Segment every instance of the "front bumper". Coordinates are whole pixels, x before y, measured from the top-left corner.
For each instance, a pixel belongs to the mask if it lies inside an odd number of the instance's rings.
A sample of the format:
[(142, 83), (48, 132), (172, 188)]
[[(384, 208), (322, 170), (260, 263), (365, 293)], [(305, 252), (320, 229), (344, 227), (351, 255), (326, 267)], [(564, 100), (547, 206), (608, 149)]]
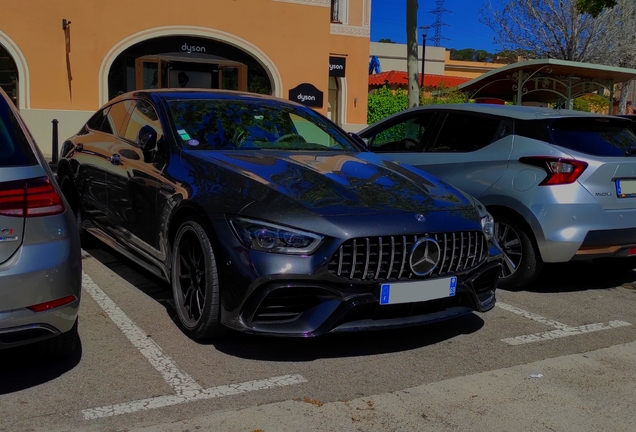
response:
[(293, 337), (310, 337), (329, 332), (346, 332), (407, 327), (449, 319), (475, 311), (486, 312), (495, 306), (495, 289), (501, 270), (501, 265), (498, 259), (486, 263), (468, 274), (458, 276), (457, 290), (454, 296), (421, 302), (386, 305), (380, 305), (380, 283), (340, 286), (292, 277), (284, 282), (274, 282), (261, 287), (246, 302), (240, 313), (223, 323), (230, 327), (244, 332)]

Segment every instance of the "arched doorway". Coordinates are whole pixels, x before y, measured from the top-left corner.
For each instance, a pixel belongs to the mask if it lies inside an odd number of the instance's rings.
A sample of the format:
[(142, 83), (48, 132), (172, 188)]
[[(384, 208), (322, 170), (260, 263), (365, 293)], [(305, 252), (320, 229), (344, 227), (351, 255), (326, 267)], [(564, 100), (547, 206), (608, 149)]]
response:
[(0, 86), (14, 103), (17, 107), (19, 98), (18, 92), (19, 86), (19, 79), (18, 70), (15, 62), (9, 52), (0, 44)]
[(272, 84), (262, 65), (253, 57), (235, 46), (211, 39), (202, 37), (177, 35), (156, 37), (135, 44), (122, 51), (111, 64), (108, 75), (108, 98), (111, 99), (119, 94), (138, 89), (149, 88), (190, 87), (218, 89), (239, 90), (265, 94), (272, 94)]

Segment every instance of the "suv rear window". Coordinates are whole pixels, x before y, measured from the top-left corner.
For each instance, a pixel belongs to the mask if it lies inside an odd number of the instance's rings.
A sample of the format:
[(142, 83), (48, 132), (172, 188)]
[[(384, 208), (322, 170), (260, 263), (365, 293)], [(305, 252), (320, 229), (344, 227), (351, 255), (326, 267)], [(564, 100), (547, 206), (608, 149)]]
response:
[(34, 155), (27, 139), (14, 113), (8, 106), (6, 100), (0, 94), (0, 167), (23, 166), (33, 165), (37, 164), (37, 160)]
[(549, 128), (552, 143), (572, 150), (596, 156), (620, 156), (636, 154), (636, 136), (632, 130), (629, 121), (607, 118), (573, 118), (571, 119), (560, 119), (553, 122)]

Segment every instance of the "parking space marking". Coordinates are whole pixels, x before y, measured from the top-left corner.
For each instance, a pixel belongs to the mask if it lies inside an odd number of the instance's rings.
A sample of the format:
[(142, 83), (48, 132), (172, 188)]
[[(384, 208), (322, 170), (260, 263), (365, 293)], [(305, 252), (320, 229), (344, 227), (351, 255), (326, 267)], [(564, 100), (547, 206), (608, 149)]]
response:
[(170, 357), (164, 354), (161, 348), (126, 315), (88, 275), (84, 273), (82, 283), (83, 287), (93, 298), (130, 341), (161, 375), (168, 384), (174, 389), (177, 394), (183, 394), (187, 392), (202, 390), (202, 387), (195, 382), (193, 378), (178, 369)]
[(241, 383), (215, 387), (188, 394), (162, 396), (113, 405), (90, 409), (86, 409), (82, 411), (85, 420), (101, 418), (174, 405), (182, 403), (227, 396), (235, 395), (251, 391), (268, 389), (278, 387), (293, 385), (307, 382), (306, 379), (299, 375), (287, 375), (278, 377)]
[(179, 369), (169, 356), (130, 319), (87, 274), (83, 273), (82, 285), (84, 289), (99, 305), (129, 340), (161, 375), (177, 394), (167, 395), (107, 406), (83, 410), (82, 414), (86, 420), (117, 415), (162, 407), (199, 400), (233, 395), (246, 392), (285, 386), (307, 382), (305, 378), (300, 375), (289, 375), (204, 389), (191, 377)]
[(566, 324), (560, 323), (504, 303), (498, 302), (495, 305), (503, 309), (521, 316), (546, 325), (556, 328), (556, 330), (542, 332), (502, 339), (500, 340), (511, 345), (520, 345), (535, 342), (549, 340), (582, 334), (628, 326), (633, 325), (627, 322), (616, 320), (606, 323), (601, 323), (589, 324), (577, 327), (573, 327)]

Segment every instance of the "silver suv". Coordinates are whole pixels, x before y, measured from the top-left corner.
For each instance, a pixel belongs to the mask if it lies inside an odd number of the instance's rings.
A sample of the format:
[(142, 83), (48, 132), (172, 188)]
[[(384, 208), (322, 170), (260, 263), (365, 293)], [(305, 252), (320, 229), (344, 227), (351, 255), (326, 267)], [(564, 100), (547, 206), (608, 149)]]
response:
[(544, 262), (555, 263), (581, 259), (594, 259), (615, 270), (628, 270), (636, 267), (636, 139), (629, 120), (605, 115), (532, 107), (474, 104), (456, 104), (418, 107), (401, 112), (372, 125), (360, 132), (372, 151), (389, 155), (392, 159), (408, 163), (429, 172), (479, 199), (496, 219), (496, 237), (506, 254), (499, 286), (505, 288), (520, 287), (529, 283), (538, 275)]
[(37, 351), (37, 356), (50, 360), (65, 357), (73, 352), (77, 338), (77, 318), (80, 301), (81, 281), (81, 252), (76, 222), (63, 197), (48, 166), (27, 130), (17, 111), (4, 92), (0, 88), (0, 350), (30, 343)]

